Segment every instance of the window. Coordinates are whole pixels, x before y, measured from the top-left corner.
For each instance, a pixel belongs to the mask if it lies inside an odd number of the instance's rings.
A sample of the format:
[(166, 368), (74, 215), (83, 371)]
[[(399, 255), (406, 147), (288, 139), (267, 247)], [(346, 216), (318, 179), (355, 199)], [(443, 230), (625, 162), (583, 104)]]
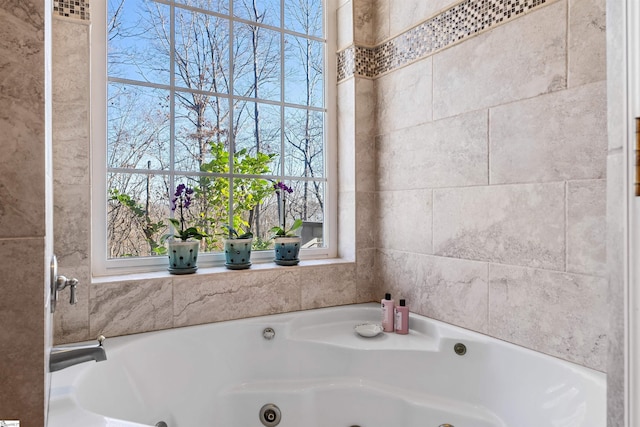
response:
[[(93, 34), (103, 39), (93, 57), (94, 72), (102, 75), (93, 88), (94, 182), (94, 228), (94, 256), (103, 260), (94, 265), (95, 272), (154, 270), (167, 264), (161, 237), (169, 232), (170, 200), (178, 184), (193, 188), (195, 197), (186, 215), (191, 225), (196, 225), (210, 236), (201, 242), (200, 265), (222, 263), (222, 237), (229, 223), (237, 229), (251, 229), (254, 234), (254, 258), (260, 258), (259, 250), (269, 248), (270, 227), (303, 219), (302, 237), (307, 256), (322, 257), (331, 256), (330, 221), (332, 206), (330, 130), (331, 112), (327, 107), (334, 79), (327, 53), (326, 4), (319, 0), (108, 0), (103, 18), (93, 13), (93, 21), (107, 26), (94, 25)], [(273, 186), (280, 181), (293, 189), (284, 207), (279, 207)], [(271, 258), (270, 250), (261, 256)]]

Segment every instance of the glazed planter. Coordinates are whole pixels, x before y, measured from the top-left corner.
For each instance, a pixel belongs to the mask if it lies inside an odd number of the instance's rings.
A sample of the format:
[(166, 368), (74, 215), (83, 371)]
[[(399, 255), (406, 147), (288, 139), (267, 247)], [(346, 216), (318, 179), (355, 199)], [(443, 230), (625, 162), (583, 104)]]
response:
[(301, 243), (301, 237), (278, 237), (274, 239), (275, 258), (274, 262), (279, 265), (288, 266), (298, 265), (299, 261), (299, 254)]
[(197, 261), (200, 242), (196, 240), (192, 241), (185, 241), (177, 240), (168, 242), (169, 272), (172, 274), (189, 274), (194, 273), (197, 269)]
[(243, 239), (224, 239), (225, 267), (229, 269), (236, 270), (248, 269), (251, 265), (250, 258), (253, 238), (247, 238)]

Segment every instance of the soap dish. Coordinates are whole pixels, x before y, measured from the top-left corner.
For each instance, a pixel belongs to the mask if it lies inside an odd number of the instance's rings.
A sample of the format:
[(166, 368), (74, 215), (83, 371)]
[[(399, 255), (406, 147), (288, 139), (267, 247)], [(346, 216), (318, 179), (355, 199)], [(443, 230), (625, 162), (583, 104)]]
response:
[(374, 337), (378, 335), (383, 332), (383, 328), (380, 324), (370, 323), (366, 323), (360, 324), (354, 327), (356, 333), (361, 336), (369, 338)]

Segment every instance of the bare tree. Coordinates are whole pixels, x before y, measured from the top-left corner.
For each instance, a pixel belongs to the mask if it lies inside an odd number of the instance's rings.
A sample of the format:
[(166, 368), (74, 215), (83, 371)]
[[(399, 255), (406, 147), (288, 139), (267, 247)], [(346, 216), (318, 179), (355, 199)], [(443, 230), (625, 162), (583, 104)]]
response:
[[(156, 236), (167, 213), (168, 195), (172, 193), (169, 167), (171, 163), (184, 172), (188, 184), (200, 188), (195, 219), (215, 221), (229, 209), (227, 180), (198, 174), (204, 172), (225, 175), (232, 166), (247, 175), (271, 174), (278, 163), (286, 159), (273, 157), (280, 151), (280, 137), (284, 133), (288, 154), (304, 167), (292, 174), (309, 178), (322, 177), (322, 114), (307, 108), (294, 108), (298, 114), (287, 119), (288, 133), (280, 127), (280, 106), (265, 103), (260, 100), (280, 101), (282, 76), (280, 34), (268, 26), (280, 26), (280, 7), (269, 9), (268, 3), (255, 0), (235, 0), (234, 7), (244, 20), (231, 24), (223, 15), (227, 12), (224, 0), (192, 0), (172, 8), (162, 3), (146, 0), (110, 0), (108, 25), (110, 90), (109, 95), (109, 139), (108, 166), (119, 171), (109, 175), (108, 184), (111, 189), (108, 216), (110, 256), (144, 255), (140, 242), (147, 241), (147, 252), (157, 252)], [(285, 49), (303, 76), (294, 86), (300, 98), (294, 102), (304, 107), (317, 106), (322, 96), (322, 43), (303, 37), (287, 35), (288, 44)], [(260, 204), (267, 195), (270, 184), (265, 180), (234, 177), (238, 211), (258, 235), (274, 224), (272, 203)], [(297, 0), (299, 4), (286, 3), (291, 7), (288, 17), (296, 22), (296, 31), (315, 35), (323, 23), (314, 0)], [(301, 208), (302, 218), (308, 218), (324, 206), (320, 181), (300, 180), (302, 187), (292, 208)]]

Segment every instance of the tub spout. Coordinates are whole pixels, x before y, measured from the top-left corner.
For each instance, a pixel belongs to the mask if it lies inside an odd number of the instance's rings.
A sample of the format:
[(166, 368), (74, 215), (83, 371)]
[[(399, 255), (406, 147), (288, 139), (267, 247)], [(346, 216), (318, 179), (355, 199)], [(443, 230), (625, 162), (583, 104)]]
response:
[(106, 360), (107, 358), (105, 350), (102, 345), (105, 336), (100, 336), (98, 339), (98, 345), (86, 346), (55, 347), (51, 349), (49, 372), (54, 372), (81, 363), (93, 360), (97, 362)]

